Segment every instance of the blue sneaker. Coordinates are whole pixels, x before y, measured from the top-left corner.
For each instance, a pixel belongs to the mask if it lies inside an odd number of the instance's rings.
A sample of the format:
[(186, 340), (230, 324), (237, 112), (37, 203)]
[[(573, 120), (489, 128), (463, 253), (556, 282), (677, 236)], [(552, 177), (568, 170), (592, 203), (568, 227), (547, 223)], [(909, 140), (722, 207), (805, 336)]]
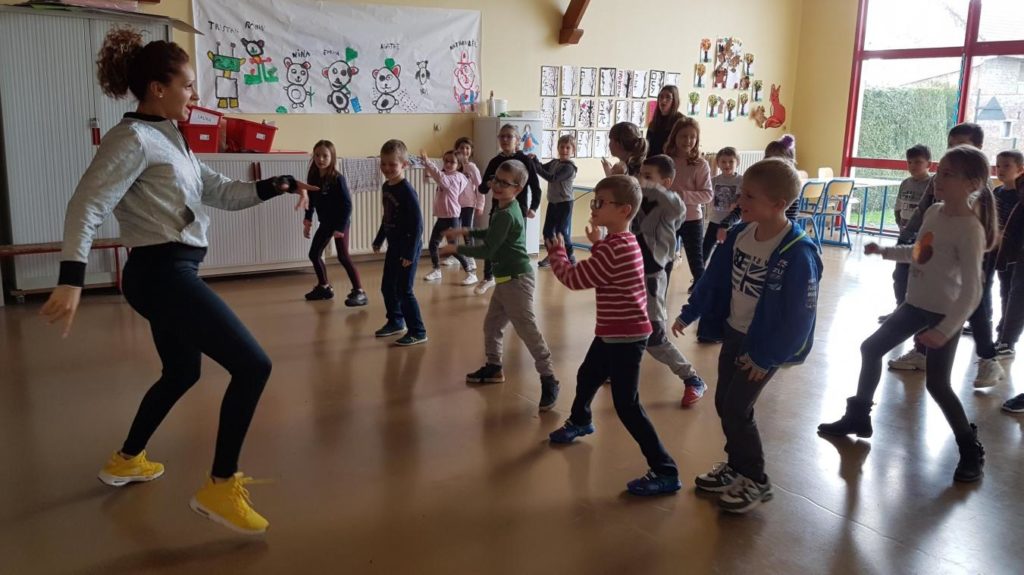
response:
[(552, 443), (565, 444), (572, 443), (576, 438), (594, 433), (595, 429), (592, 423), (584, 426), (579, 426), (574, 424), (568, 419), (563, 426), (549, 434), (549, 439)]
[(403, 325), (398, 325), (390, 323), (375, 331), (375, 337), (387, 337), (400, 334), (406, 331), (406, 327)]
[(680, 490), (682, 486), (678, 476), (658, 475), (650, 469), (644, 476), (630, 481), (627, 485), (627, 489), (631, 494), (641, 496), (650, 496), (674, 493)]
[(415, 335), (407, 333), (406, 335), (394, 342), (396, 346), (411, 346), (421, 344), (427, 342), (428, 338), (426, 334), (419, 335)]
[(685, 389), (683, 397), (681, 401), (681, 406), (685, 408), (692, 406), (698, 402), (703, 396), (707, 388), (706, 383), (698, 376), (692, 376), (684, 380)]

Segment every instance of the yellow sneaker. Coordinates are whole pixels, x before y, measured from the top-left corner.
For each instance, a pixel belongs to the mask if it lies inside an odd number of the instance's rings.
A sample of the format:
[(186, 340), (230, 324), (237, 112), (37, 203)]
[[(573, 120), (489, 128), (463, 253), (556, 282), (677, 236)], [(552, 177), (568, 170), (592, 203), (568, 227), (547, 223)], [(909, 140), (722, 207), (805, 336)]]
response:
[(118, 487), (134, 482), (147, 482), (158, 478), (164, 474), (164, 466), (159, 463), (147, 461), (145, 449), (137, 455), (129, 459), (125, 459), (119, 453), (115, 452), (98, 474), (99, 480), (107, 485)]
[(215, 483), (208, 477), (203, 488), (198, 491), (190, 501), (190, 509), (234, 531), (244, 534), (263, 534), (267, 529), (270, 523), (252, 508), (249, 493), (245, 485), (256, 481), (238, 472), (226, 482)]

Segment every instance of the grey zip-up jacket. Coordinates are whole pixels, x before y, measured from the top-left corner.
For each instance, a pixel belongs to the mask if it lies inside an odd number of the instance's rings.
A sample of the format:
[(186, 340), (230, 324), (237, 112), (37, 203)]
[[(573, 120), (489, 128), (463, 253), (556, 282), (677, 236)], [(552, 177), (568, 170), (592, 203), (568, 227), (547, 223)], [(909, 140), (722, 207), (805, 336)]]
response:
[(674, 259), (676, 250), (676, 230), (685, 219), (686, 207), (678, 193), (659, 187), (642, 187), (642, 203), (631, 225), (631, 229), (638, 239), (644, 261), (645, 274), (658, 272)]
[(549, 203), (561, 203), (574, 200), (575, 196), (573, 190), (574, 182), (577, 172), (577, 166), (571, 161), (563, 161), (559, 159), (553, 159), (544, 165), (534, 157), (533, 162), (538, 176), (548, 181), (547, 199)]
[(105, 135), (90, 165), (82, 177), (67, 207), (65, 218), (60, 284), (80, 286), (84, 283), (85, 269), (91, 246), (100, 225), (113, 212), (120, 226), (120, 239), (128, 248), (171, 243), (204, 248), (208, 246), (207, 231), (210, 222), (205, 205), (230, 211), (245, 209), (281, 193), (274, 184), (276, 177), (256, 183), (235, 181), (210, 169), (196, 158), (173, 122), (160, 117), (129, 113)]

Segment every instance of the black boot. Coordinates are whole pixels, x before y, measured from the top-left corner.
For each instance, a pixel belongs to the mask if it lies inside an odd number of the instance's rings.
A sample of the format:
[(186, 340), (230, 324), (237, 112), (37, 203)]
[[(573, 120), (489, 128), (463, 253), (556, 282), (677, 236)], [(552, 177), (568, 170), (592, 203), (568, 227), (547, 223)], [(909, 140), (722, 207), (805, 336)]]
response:
[(873, 433), (870, 417), (871, 403), (860, 402), (855, 396), (847, 399), (847, 408), (843, 417), (836, 422), (819, 424), (818, 428), (819, 432), (829, 435), (843, 436), (844, 435), (855, 434), (859, 437), (866, 438), (871, 437)]
[(983, 476), (984, 454), (984, 447), (977, 438), (977, 428), (975, 424), (971, 424), (971, 434), (956, 438), (960, 454), (960, 459), (955, 471), (954, 480), (960, 482), (972, 482), (980, 480)]

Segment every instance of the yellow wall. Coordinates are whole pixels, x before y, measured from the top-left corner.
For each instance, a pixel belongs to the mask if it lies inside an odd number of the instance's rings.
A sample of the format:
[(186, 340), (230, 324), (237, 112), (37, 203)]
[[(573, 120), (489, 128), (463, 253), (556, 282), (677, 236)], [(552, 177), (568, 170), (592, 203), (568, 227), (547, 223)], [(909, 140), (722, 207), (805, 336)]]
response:
[[(481, 10), (482, 16), (482, 48), (481, 63), (483, 91), (509, 100), (509, 109), (538, 109), (540, 65), (578, 65), (657, 69), (680, 72), (684, 99), (689, 87), (700, 38), (730, 35), (743, 39), (745, 49), (757, 55), (757, 78), (782, 85), (782, 101), (788, 112), (788, 125), (776, 130), (761, 130), (746, 118), (727, 125), (721, 120), (702, 119), (704, 150), (714, 150), (729, 144), (741, 149), (758, 149), (787, 130), (797, 135), (799, 166), (812, 172), (824, 164), (839, 170), (858, 0), (723, 0), (712, 3), (696, 3), (677, 0), (643, 0), (644, 14), (632, 10), (642, 3), (592, 2), (580, 26), (586, 31), (579, 46), (559, 46), (556, 39), (567, 0), (375, 0), (370, 3)], [(277, 115), (253, 116), (274, 120), (279, 127), (274, 146), (280, 149), (305, 150), (318, 138), (333, 139), (343, 156), (373, 155), (386, 138), (403, 138), (414, 151), (422, 147), (435, 156), (461, 135), (473, 134), (470, 115)], [(145, 10), (192, 22), (191, 0), (166, 0)], [(601, 176), (598, 159), (581, 159), (579, 181), (592, 183)], [(192, 53), (195, 47), (191, 35), (175, 31), (175, 40)], [(0, 0), (1, 5), (21, 0)]]
[(795, 107), (798, 112), (793, 118), (793, 132), (797, 139), (798, 162), (801, 168), (814, 175), (821, 166), (832, 167), (836, 174), (840, 173), (851, 72), (858, 4), (858, 0), (804, 0), (800, 30)]
[[(496, 97), (509, 99), (509, 109), (539, 109), (539, 71), (542, 65), (577, 65), (656, 69), (680, 72), (684, 96), (687, 92), (701, 37), (736, 36), (743, 40), (745, 49), (757, 54), (757, 77), (765, 80), (766, 94), (770, 83), (782, 83), (782, 101), (793, 115), (802, 0), (725, 0), (707, 5), (673, 0), (643, 0), (646, 16), (620, 2), (592, 2), (580, 26), (586, 31), (579, 46), (558, 46), (557, 38), (563, 10), (568, 6), (568, 0), (376, 0), (370, 3), (481, 10), (482, 16), (482, 47), (481, 62), (483, 95), (493, 90)], [(340, 156), (374, 155), (385, 138), (402, 138), (415, 151), (424, 146), (432, 156), (444, 150), (460, 135), (473, 135), (470, 115), (418, 115), (278, 116), (255, 116), (275, 120), (279, 127), (274, 147), (305, 150), (317, 139), (330, 138), (338, 145)], [(732, 145), (742, 149), (759, 149), (784, 130), (760, 130), (746, 118), (727, 125), (721, 120), (705, 120), (702, 140), (706, 150)], [(148, 10), (191, 22), (191, 1), (166, 0)], [(602, 173), (597, 159), (580, 159), (580, 182), (595, 182)], [(175, 33), (175, 39), (191, 52), (195, 45), (189, 34)]]

